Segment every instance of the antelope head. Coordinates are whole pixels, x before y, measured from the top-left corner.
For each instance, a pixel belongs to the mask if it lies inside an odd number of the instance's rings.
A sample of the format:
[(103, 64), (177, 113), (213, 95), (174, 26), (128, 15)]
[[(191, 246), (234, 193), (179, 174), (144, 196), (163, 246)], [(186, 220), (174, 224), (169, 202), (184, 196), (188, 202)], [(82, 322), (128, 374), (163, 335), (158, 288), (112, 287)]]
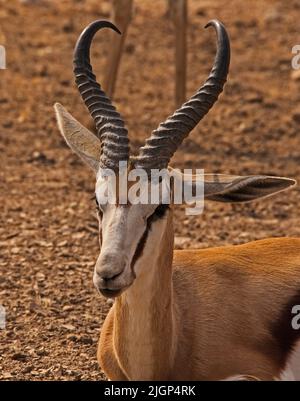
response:
[[(84, 160), (96, 173), (96, 195), (100, 228), (100, 253), (94, 270), (94, 285), (104, 296), (115, 297), (128, 288), (147, 266), (138, 266), (137, 261), (142, 253), (152, 254), (161, 244), (166, 234), (170, 239), (170, 243), (173, 247), (172, 212), (172, 204), (162, 204), (158, 202), (145, 204), (121, 203), (116, 191), (114, 203), (103, 203), (101, 194), (109, 190), (107, 177), (102, 173), (108, 169), (116, 174), (117, 180), (121, 179), (119, 172), (119, 162), (127, 162), (129, 172), (136, 168), (146, 170), (148, 178), (152, 169), (168, 169), (169, 161), (184, 139), (207, 113), (214, 104), (222, 91), (227, 77), (230, 59), (230, 48), (229, 39), (224, 26), (215, 19), (207, 24), (215, 29), (217, 37), (217, 50), (215, 60), (209, 76), (202, 87), (179, 109), (155, 130), (140, 149), (138, 156), (130, 157), (128, 134), (122, 118), (97, 82), (90, 63), (90, 48), (93, 36), (100, 28), (110, 28), (120, 33), (112, 23), (104, 21), (95, 21), (84, 30), (77, 41), (74, 53), (74, 71), (76, 84), (82, 98), (96, 124), (96, 135), (85, 128), (59, 104), (54, 105), (60, 131), (70, 148)], [(246, 202), (275, 193), (294, 185), (295, 181), (290, 179), (265, 176), (233, 176), (211, 175), (204, 182), (204, 195), (206, 199), (222, 202)]]

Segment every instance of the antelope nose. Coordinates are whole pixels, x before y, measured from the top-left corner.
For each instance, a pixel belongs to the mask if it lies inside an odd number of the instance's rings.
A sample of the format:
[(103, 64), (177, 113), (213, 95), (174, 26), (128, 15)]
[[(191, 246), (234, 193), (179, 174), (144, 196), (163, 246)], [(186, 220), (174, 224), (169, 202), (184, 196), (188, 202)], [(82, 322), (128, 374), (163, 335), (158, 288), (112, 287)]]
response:
[(96, 289), (102, 293), (102, 295), (109, 297), (114, 297), (117, 291), (118, 292), (119, 290), (119, 284), (114, 281), (116, 279), (121, 275), (123, 271), (117, 274), (112, 275), (107, 272), (103, 272), (100, 274), (96, 271), (94, 272), (93, 281), (94, 285)]
[(99, 278), (101, 282), (106, 283), (115, 279), (121, 274), (123, 270), (121, 272), (116, 274), (108, 272), (96, 272), (96, 273)]
[(94, 283), (97, 288), (108, 288), (110, 284), (122, 274), (125, 268), (126, 264), (125, 260), (117, 260), (110, 255), (103, 255), (103, 257), (99, 257), (95, 267), (94, 278)]

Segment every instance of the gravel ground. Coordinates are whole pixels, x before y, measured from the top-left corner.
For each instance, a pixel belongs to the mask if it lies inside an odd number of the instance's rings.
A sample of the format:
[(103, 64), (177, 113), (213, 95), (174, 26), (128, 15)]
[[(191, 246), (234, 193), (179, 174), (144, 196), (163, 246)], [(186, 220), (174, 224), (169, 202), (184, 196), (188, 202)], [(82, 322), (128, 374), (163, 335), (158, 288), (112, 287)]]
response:
[[(0, 71), (0, 189), (0, 304), (5, 306), (7, 314), (6, 330), (0, 330), (0, 379), (53, 380), (105, 380), (96, 362), (97, 341), (109, 304), (95, 293), (92, 282), (93, 267), (98, 253), (97, 225), (93, 197), (94, 176), (66, 147), (58, 132), (53, 111), (54, 101), (62, 102), (82, 123), (89, 124), (89, 117), (74, 86), (72, 72), (72, 51), (78, 35), (86, 24), (97, 18), (109, 18), (110, 2), (102, 0), (0, 1), (0, 41), (7, 49), (8, 68)], [(215, 53), (215, 36), (211, 30), (204, 31), (203, 27), (210, 18), (218, 18), (224, 22), (230, 32), (232, 47), (231, 71), (225, 92), (216, 107), (184, 143), (172, 162), (173, 167), (202, 167), (208, 172), (239, 174), (253, 174), (262, 173), (300, 178), (299, 126), (300, 118), (300, 74), (291, 69), (292, 46), (299, 43), (300, 6), (298, 1), (252, 0), (250, 10), (249, 3), (236, 0), (189, 0), (188, 58), (188, 95), (192, 94), (207, 75)], [(150, 0), (136, 1), (135, 14), (129, 33), (116, 91), (115, 102), (127, 121), (134, 151), (146, 137), (174, 108), (173, 91), (173, 25), (166, 17), (166, 1), (159, 0), (154, 8)], [(175, 213), (176, 248), (205, 247), (232, 243), (236, 244), (271, 236), (300, 236), (299, 215), (299, 188), (272, 198), (246, 205), (206, 204), (204, 215), (188, 218), (180, 208)], [(106, 55), (109, 50), (104, 33), (98, 35), (93, 48), (93, 62), (100, 81), (103, 77)]]

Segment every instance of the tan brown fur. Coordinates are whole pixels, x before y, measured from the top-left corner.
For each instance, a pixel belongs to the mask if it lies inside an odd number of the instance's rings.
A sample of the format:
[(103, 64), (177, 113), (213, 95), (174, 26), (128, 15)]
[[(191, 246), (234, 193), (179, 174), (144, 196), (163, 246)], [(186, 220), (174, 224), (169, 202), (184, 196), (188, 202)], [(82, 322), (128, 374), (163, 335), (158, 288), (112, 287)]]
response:
[[(116, 301), (103, 326), (98, 351), (99, 362), (107, 376), (114, 380), (214, 380), (245, 376), (253, 376), (260, 380), (277, 378), (286, 366), (294, 373), (294, 366), (289, 359), (300, 333), (291, 329), (292, 307), (300, 304), (300, 239), (270, 239), (242, 245), (203, 250), (173, 251), (172, 207), (153, 202), (132, 203), (122, 204), (117, 188), (115, 202), (106, 202), (103, 197), (110, 187), (103, 170), (103, 166), (113, 166), (114, 171), (119, 160), (130, 160), (127, 145), (120, 146), (120, 155), (116, 155), (117, 142), (115, 135), (126, 141), (122, 119), (95, 83), (90, 85), (91, 66), (86, 59), (84, 78), (89, 88), (83, 90), (82, 84), (78, 84), (82, 73), (76, 73), (78, 88), (95, 121), (105, 123), (100, 129), (111, 138), (102, 143), (76, 120), (59, 104), (55, 105), (59, 129), (68, 144), (96, 173), (96, 187), (95, 192), (99, 216), (101, 250), (94, 269), (93, 282), (99, 293), (107, 297), (116, 297)], [(213, 174), (202, 178), (205, 199), (221, 202), (249, 202), (290, 188), (297, 183), (293, 179), (260, 175), (232, 176)], [(139, 156), (131, 159), (132, 166), (149, 166), (153, 169), (172, 155), (175, 141), (172, 135), (164, 137), (168, 120), (149, 139), (140, 151)], [(203, 191), (194, 199), (198, 180), (190, 180), (180, 173), (191, 194), (183, 199), (188, 205), (197, 202), (193, 212), (200, 213), (203, 202)], [(213, 105), (208, 98), (216, 98), (223, 85), (219, 85), (205, 98), (203, 86), (187, 108), (193, 108), (194, 99), (201, 103), (196, 114)], [(91, 33), (95, 27), (113, 26), (102, 21), (94, 21), (80, 37), (75, 50), (75, 56), (83, 50), (82, 44), (89, 48), (87, 32)], [(105, 109), (100, 100), (98, 107), (89, 103), (90, 97), (85, 97), (87, 90), (105, 101)], [(217, 54), (217, 59), (224, 57), (225, 63), (220, 71), (228, 69), (229, 42), (227, 52)], [(181, 124), (187, 124), (180, 118), (181, 110), (177, 111), (171, 119), (176, 116), (176, 136)], [(175, 192), (174, 180), (170, 187), (163, 177), (158, 189), (166, 187)], [(142, 193), (150, 195), (148, 182), (142, 181)], [(75, 70), (81, 71), (80, 57), (74, 57)], [(122, 39), (118, 39), (120, 44), (112, 56), (115, 61), (122, 46)], [(213, 79), (221, 83), (227, 78), (220, 72), (220, 76)], [(217, 21), (212, 21), (216, 29), (226, 29)], [(156, 159), (156, 150), (164, 156)], [(172, 151), (169, 157), (169, 150), (164, 145), (171, 146)], [(118, 134), (121, 123), (123, 135)], [(129, 20), (128, 14), (124, 21), (125, 26)], [(224, 30), (222, 43), (227, 38)], [(179, 3), (185, 9), (185, 0)], [(123, 5), (133, 2), (123, 0)], [(218, 70), (216, 62), (212, 71)], [(300, 365), (297, 374), (300, 381)], [(110, 122), (110, 113), (115, 116)], [(294, 359), (300, 349), (292, 355)], [(181, 40), (181, 51), (184, 44)]]
[[(283, 349), (271, 330), (278, 319), (282, 319), (281, 311), (300, 290), (300, 239), (284, 238), (269, 239), (252, 242), (244, 245), (196, 250), (174, 251), (173, 267), (170, 262), (172, 258), (172, 218), (169, 214), (163, 237), (162, 252), (155, 267), (144, 254), (140, 262), (149, 264), (134, 284), (117, 299), (102, 329), (98, 352), (99, 363), (109, 378), (122, 380), (125, 376), (130, 380), (217, 380), (238, 374), (255, 376), (262, 380), (272, 379), (279, 376), (288, 355), (282, 355)], [(133, 327), (139, 328), (139, 332), (130, 331)], [(150, 323), (146, 325), (143, 319), (149, 319)], [(157, 234), (158, 229), (154, 229), (151, 235)], [(150, 271), (155, 279), (149, 280)], [(289, 314), (285, 319), (292, 319)]]

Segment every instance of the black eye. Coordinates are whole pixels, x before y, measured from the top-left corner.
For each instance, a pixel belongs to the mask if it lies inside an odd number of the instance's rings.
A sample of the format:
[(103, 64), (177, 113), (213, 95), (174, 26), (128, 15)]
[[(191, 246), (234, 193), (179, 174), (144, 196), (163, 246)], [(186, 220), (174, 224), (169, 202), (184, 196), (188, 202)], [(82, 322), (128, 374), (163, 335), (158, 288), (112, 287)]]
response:
[(152, 223), (164, 217), (164, 216), (166, 212), (169, 208), (169, 205), (167, 204), (160, 204), (155, 210), (153, 214), (148, 217), (147, 222), (148, 227), (150, 227)]
[(97, 198), (95, 196), (96, 209), (99, 215), (102, 216), (103, 213), (101, 209), (100, 208)]
[(160, 204), (155, 210), (154, 214), (159, 218), (162, 218), (165, 214), (168, 209), (169, 209), (169, 205), (167, 204)]

